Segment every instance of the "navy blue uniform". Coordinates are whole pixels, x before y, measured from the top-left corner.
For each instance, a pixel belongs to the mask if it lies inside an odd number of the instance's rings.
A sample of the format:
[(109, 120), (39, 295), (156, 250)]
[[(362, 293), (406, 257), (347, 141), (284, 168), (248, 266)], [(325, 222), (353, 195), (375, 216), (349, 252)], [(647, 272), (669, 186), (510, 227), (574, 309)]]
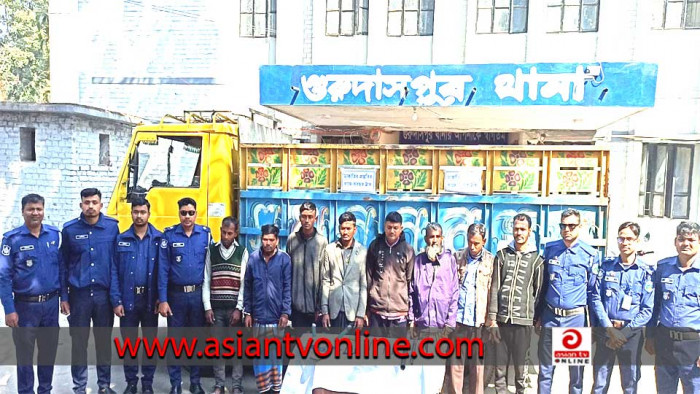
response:
[[(162, 237), (159, 254), (158, 282), (159, 298), (161, 302), (168, 302), (173, 315), (168, 317), (168, 327), (203, 327), (205, 323), (201, 286), (204, 279), (205, 260), (207, 248), (211, 242), (211, 236), (209, 228), (195, 224), (192, 233), (188, 238), (181, 225), (166, 228)], [(171, 385), (176, 386), (181, 384), (181, 367), (177, 366), (168, 366)], [(199, 367), (192, 366), (190, 370), (190, 384), (200, 384)]]
[[(83, 215), (66, 223), (62, 231), (63, 241), (62, 248), (65, 270), (63, 291), (70, 292), (66, 296), (70, 303), (71, 309), (68, 319), (71, 328), (72, 344), (72, 363), (71, 370), (75, 392), (84, 392), (87, 385), (87, 347), (90, 323), (95, 327), (112, 327), (114, 315), (109, 298), (109, 290), (111, 282), (111, 268), (114, 256), (115, 242), (119, 232), (118, 221), (100, 213), (98, 221), (92, 226), (86, 222)], [(111, 353), (111, 333), (103, 329), (95, 332), (98, 384), (100, 388), (109, 388), (111, 377), (110, 367)]]
[(689, 268), (682, 272), (677, 256), (659, 261), (654, 277), (655, 294), (654, 313), (648, 326), (657, 328), (648, 331), (649, 335), (654, 337), (656, 353), (656, 383), (658, 393), (676, 393), (679, 379), (682, 384), (684, 393), (700, 394), (700, 369), (695, 363), (700, 354), (700, 255)]
[[(586, 305), (590, 305), (592, 314), (602, 318), (605, 314), (598, 290), (599, 284), (598, 280), (599, 262), (596, 249), (577, 239), (568, 249), (562, 239), (547, 244), (545, 249), (544, 258), (547, 269), (543, 286), (544, 296), (544, 302), (540, 303), (538, 315), (544, 328), (540, 338), (538, 352), (540, 364), (538, 383), (540, 393), (547, 393), (551, 392), (552, 379), (555, 368), (551, 361), (552, 343), (552, 334), (551, 327), (582, 327), (586, 326), (585, 311)], [(583, 366), (570, 366), (570, 392), (580, 394), (583, 386)]]
[(59, 276), (62, 259), (59, 249), (61, 242), (60, 232), (57, 228), (49, 225), (42, 225), (40, 235), (36, 238), (25, 225), (3, 234), (0, 258), (0, 297), (6, 314), (18, 313), (18, 324), (21, 330), (13, 329), (13, 337), (16, 349), (18, 363), (17, 370), (17, 387), (20, 394), (33, 393), (34, 375), (31, 358), (26, 357), (33, 354), (36, 342), (39, 349), (39, 364), (37, 371), (39, 384), (38, 393), (49, 393), (52, 388), (53, 366), (55, 359), (58, 340), (58, 330), (41, 331), (41, 335), (28, 327), (58, 327), (58, 299), (61, 284)]
[(627, 267), (623, 266), (619, 257), (603, 261), (599, 274), (600, 282), (600, 295), (606, 314), (606, 318), (617, 327), (621, 329), (622, 334), (627, 338), (627, 342), (618, 350), (612, 350), (605, 345), (607, 337), (599, 340), (596, 345), (596, 350), (593, 362), (594, 366), (594, 380), (593, 392), (597, 394), (602, 393), (607, 393), (616, 356), (619, 359), (622, 389), (625, 394), (637, 393), (637, 384), (640, 373), (640, 359), (643, 342), (642, 331), (651, 318), (653, 311), (653, 284), (652, 279), (653, 269), (639, 259), (633, 264)]
[[(144, 335), (148, 337), (155, 337), (157, 333), (158, 315), (154, 313), (158, 290), (157, 285), (157, 261), (162, 233), (149, 223), (147, 231), (141, 240), (135, 233), (133, 225), (117, 237), (115, 256), (111, 273), (111, 285), (110, 292), (111, 302), (114, 307), (121, 305), (124, 309), (124, 316), (120, 318), (120, 329), (123, 337), (136, 337), (139, 325), (143, 328)], [(136, 385), (138, 381), (138, 366), (128, 361), (135, 361), (127, 359), (124, 366), (125, 379), (128, 384)], [(156, 365), (142, 365), (142, 385), (147, 387), (152, 385)]]

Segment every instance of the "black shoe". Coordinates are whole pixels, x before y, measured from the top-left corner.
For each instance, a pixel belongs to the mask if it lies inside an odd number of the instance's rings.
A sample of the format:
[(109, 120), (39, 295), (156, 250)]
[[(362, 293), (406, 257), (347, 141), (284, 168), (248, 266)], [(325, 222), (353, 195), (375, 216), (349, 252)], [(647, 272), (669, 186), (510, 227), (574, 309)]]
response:
[(100, 388), (98, 391), (99, 394), (117, 394), (116, 391), (115, 391), (109, 387), (102, 387), (104, 388)]
[(154, 393), (153, 389), (151, 385), (146, 385), (142, 386), (142, 393), (145, 394), (154, 394)]
[(190, 387), (190, 393), (193, 394), (205, 394), (205, 392), (200, 384), (192, 384)]
[(175, 385), (177, 386), (172, 386), (170, 391), (169, 394), (182, 394), (182, 389), (181, 385)]
[(123, 393), (124, 394), (136, 394), (138, 393), (138, 389), (136, 384), (128, 384)]

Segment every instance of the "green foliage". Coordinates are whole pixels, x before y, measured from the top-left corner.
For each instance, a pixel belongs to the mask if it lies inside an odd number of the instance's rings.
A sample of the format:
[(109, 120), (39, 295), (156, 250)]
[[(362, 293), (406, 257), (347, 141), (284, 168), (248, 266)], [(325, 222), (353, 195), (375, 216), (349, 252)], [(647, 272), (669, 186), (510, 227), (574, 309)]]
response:
[(47, 102), (49, 97), (49, 35), (48, 0), (0, 0), (0, 101)]

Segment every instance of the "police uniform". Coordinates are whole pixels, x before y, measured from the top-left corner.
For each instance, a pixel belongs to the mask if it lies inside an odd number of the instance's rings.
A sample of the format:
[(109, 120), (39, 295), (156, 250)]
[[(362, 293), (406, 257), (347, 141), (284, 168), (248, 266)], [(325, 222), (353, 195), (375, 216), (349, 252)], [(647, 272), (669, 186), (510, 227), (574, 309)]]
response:
[[(568, 249), (562, 239), (547, 244), (544, 255), (546, 270), (543, 290), (544, 294), (544, 301), (540, 304), (538, 313), (543, 329), (540, 338), (538, 350), (540, 365), (538, 380), (539, 393), (550, 393), (552, 380), (555, 367), (551, 361), (552, 343), (552, 327), (586, 327), (586, 304), (591, 305), (591, 313), (599, 317), (605, 314), (597, 288), (598, 280), (599, 262), (596, 249), (577, 239)], [(583, 366), (570, 366), (570, 393), (581, 393), (583, 384)]]
[(700, 354), (700, 255), (689, 268), (682, 272), (677, 256), (659, 261), (654, 277), (655, 294), (654, 309), (650, 327), (657, 327), (647, 331), (648, 335), (654, 337), (656, 353), (656, 383), (658, 393), (676, 393), (679, 379), (682, 384), (684, 393), (700, 393), (700, 369), (695, 363)]
[[(68, 319), (71, 328), (72, 358), (71, 370), (75, 392), (84, 392), (87, 385), (87, 347), (91, 321), (94, 327), (112, 327), (114, 318), (112, 306), (109, 299), (109, 290), (111, 282), (111, 269), (116, 239), (119, 233), (118, 221), (101, 213), (96, 223), (92, 226), (86, 222), (83, 215), (66, 223), (62, 231), (62, 252), (66, 271), (63, 277), (67, 281), (62, 290), (67, 292), (62, 299), (68, 299), (71, 307)], [(104, 329), (94, 330), (96, 349), (98, 385), (101, 391), (112, 392), (109, 387), (111, 379), (111, 331)]]
[(55, 227), (43, 223), (39, 236), (35, 237), (26, 226), (19, 227), (4, 234), (0, 254), (0, 297), (6, 314), (18, 313), (18, 325), (23, 330), (12, 330), (18, 360), (17, 373), (17, 383), (18, 393), (34, 393), (34, 374), (30, 355), (33, 355), (36, 341), (39, 348), (37, 373), (39, 384), (38, 393), (50, 392), (52, 388), (53, 366), (55, 359), (58, 340), (58, 330), (44, 330), (39, 333), (26, 327), (58, 327), (58, 305), (60, 289), (59, 273), (62, 260), (59, 249), (61, 242), (60, 231)]
[(607, 336), (598, 340), (593, 361), (594, 369), (594, 378), (593, 393), (598, 394), (607, 393), (616, 356), (618, 357), (623, 392), (627, 394), (637, 393), (637, 384), (640, 374), (640, 359), (643, 342), (642, 331), (651, 318), (653, 311), (653, 295), (652, 268), (639, 259), (632, 265), (625, 267), (619, 257), (603, 261), (599, 274), (601, 300), (606, 313), (605, 318), (609, 321), (599, 323), (604, 326), (612, 326), (620, 330), (623, 335), (627, 338), (627, 342), (618, 350), (613, 350), (606, 346)]
[[(124, 316), (120, 318), (120, 324), (122, 336), (136, 337), (137, 331), (136, 327), (142, 326), (144, 335), (155, 338), (158, 324), (158, 315), (154, 313), (155, 303), (157, 299), (157, 260), (162, 233), (149, 223), (143, 239), (139, 238), (135, 233), (133, 225), (127, 230), (118, 236), (116, 242), (116, 254), (113, 263), (110, 293), (111, 302), (114, 307), (121, 305), (124, 309)], [(155, 365), (142, 365), (142, 387), (151, 389), (155, 370)], [(138, 365), (127, 365), (125, 360), (124, 371), (127, 384), (135, 386), (138, 382)]]
[[(159, 301), (168, 302), (173, 315), (168, 317), (168, 327), (203, 327), (205, 323), (202, 295), (202, 284), (204, 279), (205, 259), (208, 246), (211, 242), (211, 236), (209, 228), (195, 224), (190, 237), (186, 235), (181, 225), (169, 227), (164, 230), (159, 253), (158, 284)], [(168, 366), (171, 386), (178, 388), (181, 384), (181, 366)], [(191, 366), (190, 371), (190, 383), (197, 386), (200, 382), (199, 367)]]

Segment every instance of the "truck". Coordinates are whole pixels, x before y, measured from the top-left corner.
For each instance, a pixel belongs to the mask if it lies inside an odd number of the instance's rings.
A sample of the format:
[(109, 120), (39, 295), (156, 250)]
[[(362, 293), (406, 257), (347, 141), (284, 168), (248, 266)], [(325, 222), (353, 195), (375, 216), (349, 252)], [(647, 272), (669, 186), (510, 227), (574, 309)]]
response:
[(397, 211), (403, 216), (406, 239), (418, 252), (425, 247), (422, 231), (429, 222), (438, 222), (443, 228), (446, 247), (455, 250), (466, 247), (468, 226), (476, 222), (485, 223), (487, 230), (487, 249), (494, 252), (512, 239), (512, 217), (518, 213), (528, 213), (533, 220), (534, 240), (541, 249), (546, 242), (559, 238), (559, 216), (564, 209), (574, 208), (582, 212), (582, 238), (604, 255), (607, 235), (609, 147), (594, 145), (538, 145), (464, 146), (320, 144), (240, 144), (237, 121), (217, 112), (210, 119), (180, 118), (181, 122), (140, 125), (135, 128), (108, 207), (108, 214), (118, 219), (122, 231), (131, 225), (130, 202), (136, 196), (146, 197), (151, 202), (151, 222), (160, 229), (179, 223), (177, 200), (189, 196), (197, 201), (197, 223), (210, 227), (215, 240), (219, 240), (219, 229), (224, 216), (234, 216), (240, 219), (239, 241), (251, 251), (259, 247), (261, 226), (275, 223), (280, 229), (280, 247), (284, 247), (287, 237), (298, 228), (299, 205), (310, 199), (318, 208), (317, 230), (333, 241), (338, 231), (337, 218), (345, 211), (353, 212), (357, 219), (356, 240), (367, 246), (383, 228), (383, 219), (388, 212)]

